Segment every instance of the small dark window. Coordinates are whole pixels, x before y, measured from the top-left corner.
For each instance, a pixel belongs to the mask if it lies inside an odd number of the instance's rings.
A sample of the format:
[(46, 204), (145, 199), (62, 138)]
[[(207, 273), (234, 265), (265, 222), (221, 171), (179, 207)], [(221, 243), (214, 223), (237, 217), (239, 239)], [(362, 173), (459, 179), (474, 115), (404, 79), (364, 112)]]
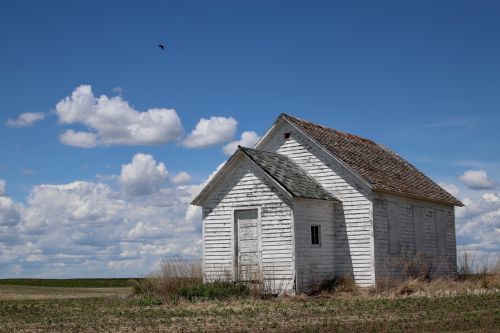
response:
[(311, 225), (311, 245), (321, 246), (320, 245), (321, 241), (320, 236), (321, 229), (319, 225)]
[(284, 139), (287, 140), (291, 138), (291, 133), (289, 132), (285, 132), (284, 135)]

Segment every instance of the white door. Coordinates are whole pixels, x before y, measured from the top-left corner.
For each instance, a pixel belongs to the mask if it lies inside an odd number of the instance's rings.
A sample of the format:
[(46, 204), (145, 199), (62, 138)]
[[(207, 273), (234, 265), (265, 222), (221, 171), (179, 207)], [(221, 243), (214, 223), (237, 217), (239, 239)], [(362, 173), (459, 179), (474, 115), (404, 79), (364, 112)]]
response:
[(244, 210), (237, 210), (235, 213), (235, 241), (235, 258), (236, 264), (235, 266), (237, 273), (236, 279), (247, 282), (255, 282), (260, 280), (259, 247), (259, 230), (258, 209), (248, 209)]

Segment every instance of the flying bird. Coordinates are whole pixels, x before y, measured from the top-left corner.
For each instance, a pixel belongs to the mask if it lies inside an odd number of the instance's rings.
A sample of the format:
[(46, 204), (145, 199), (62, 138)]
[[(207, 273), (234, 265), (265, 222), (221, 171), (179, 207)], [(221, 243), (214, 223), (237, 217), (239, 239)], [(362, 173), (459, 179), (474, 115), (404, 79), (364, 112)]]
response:
[(161, 48), (162, 51), (164, 51), (165, 47), (165, 45), (161, 44), (159, 44), (158, 47)]

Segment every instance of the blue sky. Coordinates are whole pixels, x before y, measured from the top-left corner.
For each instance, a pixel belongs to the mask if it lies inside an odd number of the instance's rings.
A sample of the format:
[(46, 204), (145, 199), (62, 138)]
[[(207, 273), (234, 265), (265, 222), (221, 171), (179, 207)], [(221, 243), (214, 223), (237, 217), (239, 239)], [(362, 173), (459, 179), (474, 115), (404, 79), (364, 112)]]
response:
[[(148, 1), (89, 1), (82, 3), (62, 1), (13, 1), (0, 4), (0, 180), (1, 199), (0, 276), (119, 276), (147, 274), (162, 257), (199, 254), (200, 231), (197, 213), (186, 204), (206, 179), (226, 159), (233, 141), (250, 144), (268, 129), (281, 111), (386, 144), (469, 204), (457, 214), (457, 234), (460, 247), (494, 256), (500, 251), (495, 239), (500, 234), (500, 130), (500, 3), (493, 1), (352, 1), (340, 2), (272, 1)], [(75, 99), (78, 95), (94, 104), (87, 108)], [(162, 226), (164, 214), (169, 216), (167, 232)], [(163, 52), (156, 46), (161, 42), (167, 46)], [(109, 116), (96, 116), (95, 110), (100, 110)], [(127, 126), (138, 131), (122, 132)], [(158, 109), (156, 119), (150, 109)]]

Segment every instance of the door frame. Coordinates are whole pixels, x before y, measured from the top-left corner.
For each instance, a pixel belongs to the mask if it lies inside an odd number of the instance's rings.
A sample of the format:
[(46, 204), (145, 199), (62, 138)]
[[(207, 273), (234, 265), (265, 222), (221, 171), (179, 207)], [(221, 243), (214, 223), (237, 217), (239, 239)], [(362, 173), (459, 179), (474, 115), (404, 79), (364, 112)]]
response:
[(237, 211), (246, 210), (257, 210), (257, 214), (258, 222), (257, 220), (258, 243), (258, 247), (257, 251), (258, 261), (259, 268), (262, 269), (262, 228), (261, 209), (261, 205), (251, 205), (247, 206), (241, 206), (233, 207), (232, 210), (231, 236), (232, 262), (232, 275), (233, 281), (236, 281), (238, 277), (238, 251), (236, 239), (237, 235), (237, 222), (236, 215)]

